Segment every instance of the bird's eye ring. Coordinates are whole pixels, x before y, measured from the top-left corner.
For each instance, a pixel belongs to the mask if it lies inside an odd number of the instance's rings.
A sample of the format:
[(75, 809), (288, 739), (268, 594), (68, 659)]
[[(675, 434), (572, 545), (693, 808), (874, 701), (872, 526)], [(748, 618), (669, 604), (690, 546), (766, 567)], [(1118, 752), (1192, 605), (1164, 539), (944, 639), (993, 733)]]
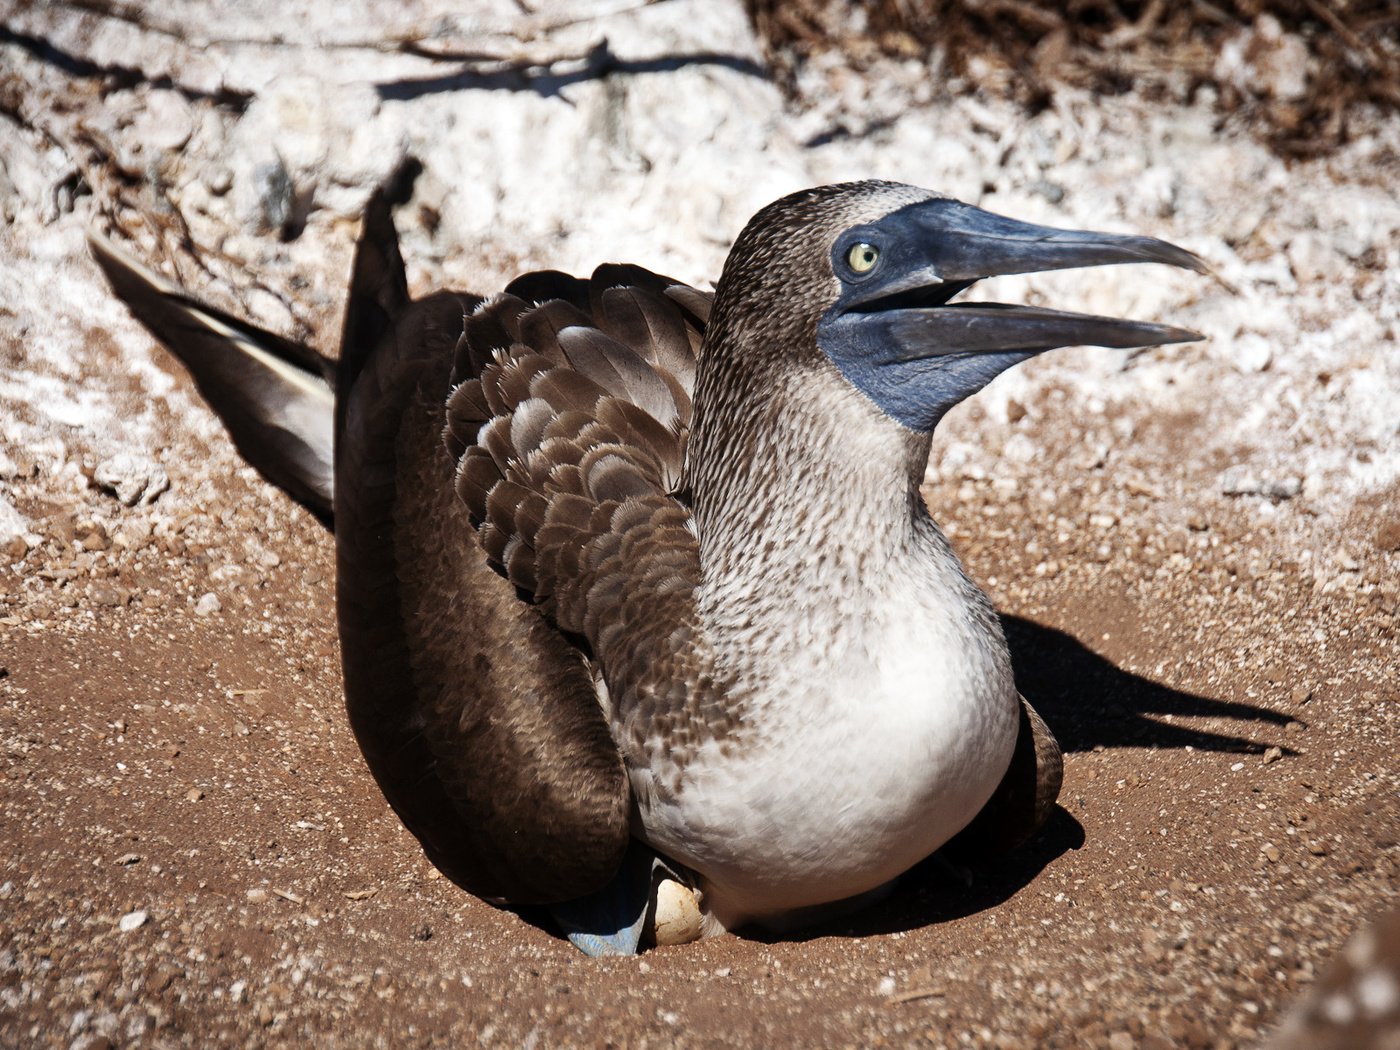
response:
[(878, 262), (880, 254), (879, 249), (873, 244), (866, 242), (857, 242), (851, 246), (847, 254), (847, 262), (850, 268), (854, 273), (863, 275), (872, 271)]

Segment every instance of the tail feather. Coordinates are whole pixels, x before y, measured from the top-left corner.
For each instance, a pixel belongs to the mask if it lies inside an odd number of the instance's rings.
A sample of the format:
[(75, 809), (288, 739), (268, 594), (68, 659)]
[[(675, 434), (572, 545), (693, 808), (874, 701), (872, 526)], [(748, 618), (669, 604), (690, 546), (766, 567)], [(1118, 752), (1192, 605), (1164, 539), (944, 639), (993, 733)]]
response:
[(255, 327), (196, 300), (125, 253), (99, 234), (89, 233), (89, 247), (113, 289), (140, 322), (179, 359), (192, 376), (204, 400), (219, 415), (242, 456), (271, 482), (282, 488), (329, 525), (332, 520), (334, 392), (336, 366), (311, 349)]
[(373, 193), (366, 205), (356, 250), (343, 327), (337, 381), (337, 392), (341, 401), (345, 401), (371, 355), (389, 335), (410, 305), (406, 274), (393, 221), (391, 200), (383, 189)]

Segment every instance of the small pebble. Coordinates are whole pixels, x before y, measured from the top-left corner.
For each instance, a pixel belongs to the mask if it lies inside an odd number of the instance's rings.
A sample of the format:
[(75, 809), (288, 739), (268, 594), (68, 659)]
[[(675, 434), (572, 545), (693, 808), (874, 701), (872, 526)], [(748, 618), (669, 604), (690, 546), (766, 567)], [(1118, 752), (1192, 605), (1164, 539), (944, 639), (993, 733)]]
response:
[(1292, 702), (1296, 705), (1300, 705), (1308, 703), (1313, 697), (1314, 693), (1310, 688), (1304, 685), (1298, 685), (1293, 688), (1291, 695)]
[(122, 915), (118, 922), (118, 927), (121, 932), (131, 932), (146, 924), (149, 918), (148, 913), (144, 910), (138, 910)]
[(1281, 853), (1276, 845), (1269, 843), (1262, 848), (1262, 852), (1269, 862), (1276, 863), (1281, 859)]
[(185, 794), (186, 800), (190, 802), (196, 802), (204, 799), (204, 792), (200, 789), (196, 787), (191, 787)]
[(118, 607), (126, 605), (130, 597), (129, 593), (122, 588), (108, 583), (96, 583), (91, 588), (89, 596), (93, 604), (102, 607)]
[(107, 531), (101, 522), (92, 521), (84, 523), (78, 527), (76, 531), (80, 537), (80, 545), (84, 551), (97, 552), (104, 551), (110, 548), (111, 544)]
[(1274, 746), (1267, 749), (1263, 756), (1263, 761), (1266, 765), (1280, 760), (1282, 756), (1281, 747)]
[(199, 616), (209, 616), (218, 613), (222, 608), (220, 600), (214, 592), (207, 592), (196, 601), (194, 609), (195, 614)]
[(1230, 471), (1221, 479), (1221, 491), (1224, 495), (1237, 496), (1259, 496), (1279, 501), (1292, 499), (1301, 493), (1304, 484), (1300, 477), (1291, 475), (1275, 479), (1265, 478), (1245, 472)]
[(142, 519), (137, 519), (132, 521), (125, 523), (113, 534), (112, 539), (117, 546), (130, 551), (139, 551), (149, 544), (152, 538), (153, 530), (151, 523)]
[(1306, 846), (1307, 850), (1311, 855), (1318, 856), (1326, 856), (1329, 852), (1329, 848), (1325, 841), (1317, 839), (1307, 841)]

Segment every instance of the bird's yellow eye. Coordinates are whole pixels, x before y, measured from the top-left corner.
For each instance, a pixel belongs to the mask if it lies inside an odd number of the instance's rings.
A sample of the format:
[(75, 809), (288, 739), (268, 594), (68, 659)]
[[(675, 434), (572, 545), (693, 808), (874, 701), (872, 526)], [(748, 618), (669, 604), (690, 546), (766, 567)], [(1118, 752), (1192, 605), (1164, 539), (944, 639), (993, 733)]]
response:
[(870, 243), (860, 242), (853, 245), (849, 250), (847, 257), (847, 261), (852, 271), (858, 274), (864, 274), (870, 272), (878, 262), (879, 256), (879, 249)]

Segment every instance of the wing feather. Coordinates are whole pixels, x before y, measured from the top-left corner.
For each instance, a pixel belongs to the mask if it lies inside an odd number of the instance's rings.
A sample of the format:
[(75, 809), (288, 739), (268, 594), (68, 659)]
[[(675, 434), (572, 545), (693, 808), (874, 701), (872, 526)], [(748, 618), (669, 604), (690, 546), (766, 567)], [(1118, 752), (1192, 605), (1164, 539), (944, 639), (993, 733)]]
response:
[[(683, 466), (697, 353), (704, 337), (697, 315), (709, 302), (703, 293), (672, 295), (676, 282), (637, 267), (605, 266), (584, 282), (552, 271), (523, 277), (467, 320), (465, 362), (481, 362), (474, 392), (469, 378), (448, 405), (448, 449), (459, 457), (457, 485), (493, 565), (566, 631), (581, 634), (604, 667), (637, 664), (640, 656), (619, 649), (655, 643), (638, 621), (684, 621), (693, 616), (693, 589), (698, 576), (698, 553), (685, 510), (672, 496)], [(473, 425), (478, 430), (474, 446), (462, 448), (462, 440)], [(484, 406), (494, 415), (486, 422), (470, 418)]]

